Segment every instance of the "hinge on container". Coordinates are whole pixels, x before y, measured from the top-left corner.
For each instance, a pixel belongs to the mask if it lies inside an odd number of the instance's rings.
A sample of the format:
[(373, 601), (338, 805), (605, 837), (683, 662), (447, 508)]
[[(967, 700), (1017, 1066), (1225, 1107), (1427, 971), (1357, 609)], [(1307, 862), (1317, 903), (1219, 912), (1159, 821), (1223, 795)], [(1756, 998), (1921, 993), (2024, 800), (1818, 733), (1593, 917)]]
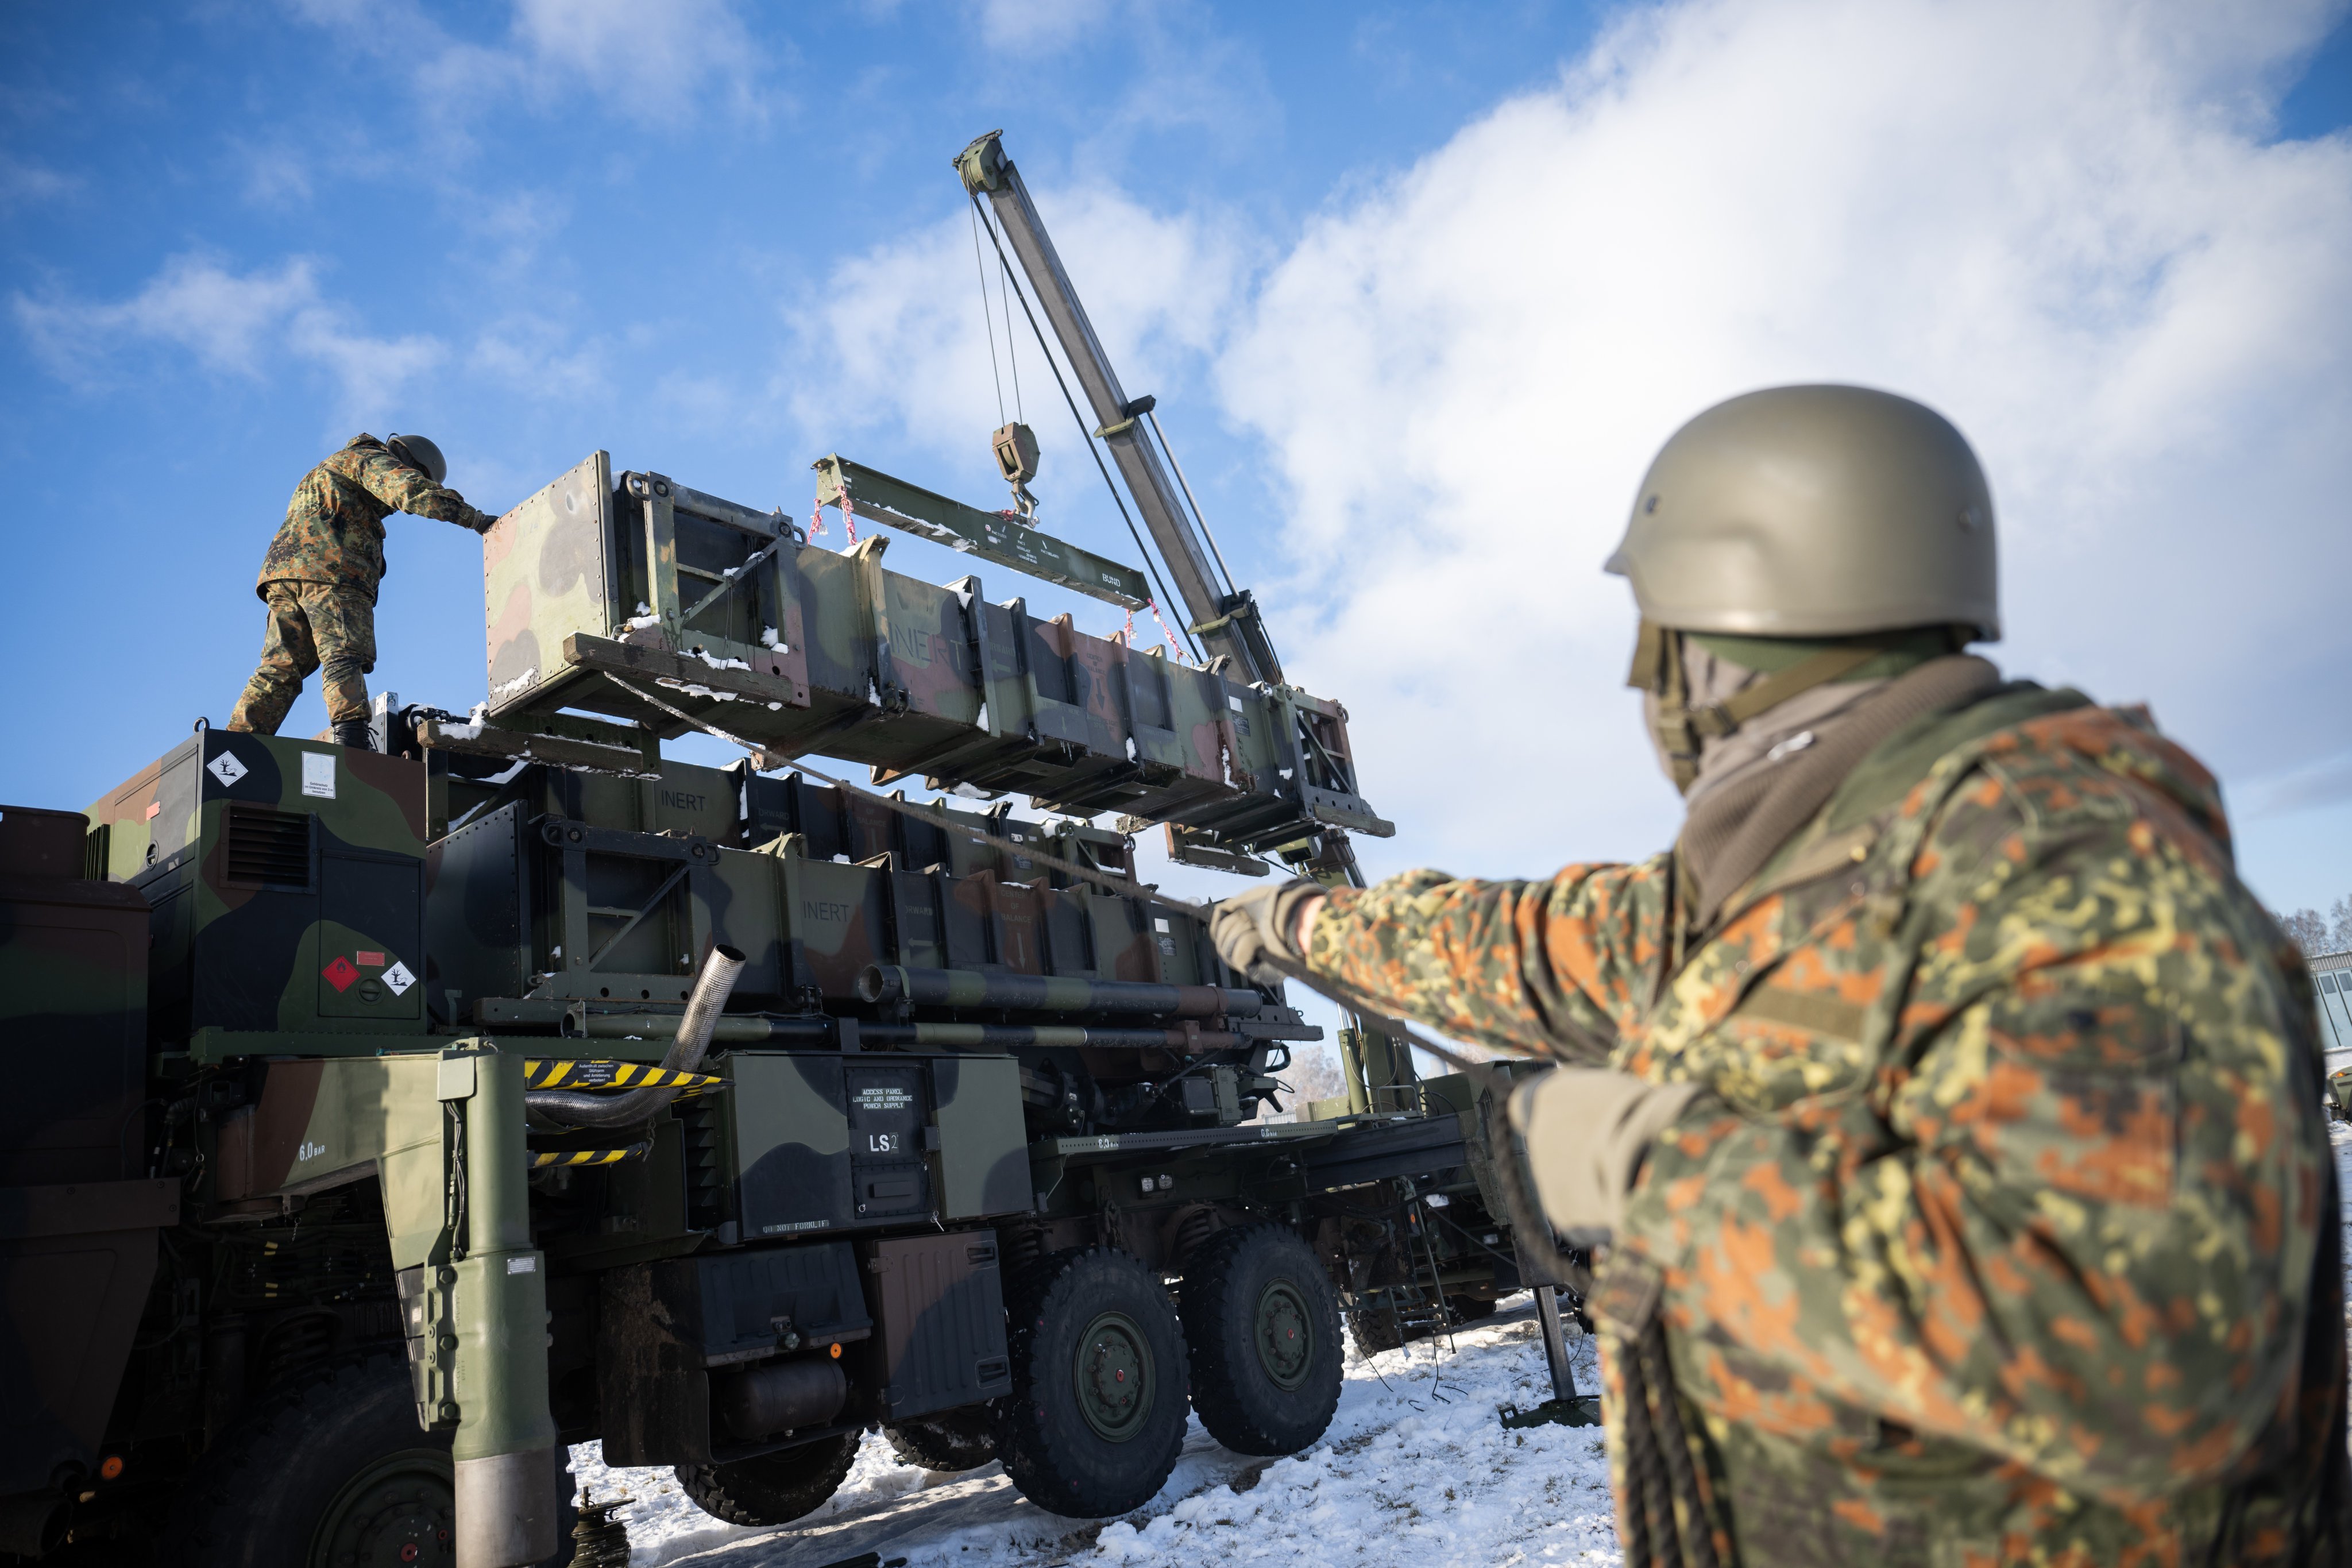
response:
[(456, 1269), (446, 1265), (425, 1265), (399, 1270), (396, 1276), (414, 1397), (420, 1426), (429, 1430), (454, 1428), (460, 1417), (454, 1378), (458, 1343), (455, 1314)]

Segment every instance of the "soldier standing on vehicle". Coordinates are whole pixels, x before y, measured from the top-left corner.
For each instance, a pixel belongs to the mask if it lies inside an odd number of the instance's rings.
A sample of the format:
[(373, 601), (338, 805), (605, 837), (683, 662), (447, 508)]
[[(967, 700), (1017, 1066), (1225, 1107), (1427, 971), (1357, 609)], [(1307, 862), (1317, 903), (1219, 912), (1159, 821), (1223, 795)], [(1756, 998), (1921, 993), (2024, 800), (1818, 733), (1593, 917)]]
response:
[(497, 521), (444, 485), (447, 465), (436, 443), (417, 435), (394, 435), (383, 441), (362, 433), (311, 470), (299, 485), (258, 574), (256, 591), (269, 609), (261, 659), (228, 721), (228, 729), (274, 735), (312, 670), (319, 670), (336, 742), (363, 749), (371, 744), (365, 675), (374, 665), (373, 611), (385, 565), (383, 519), (394, 510), (450, 521), (482, 534)]
[(2145, 714), (2000, 677), (1962, 646), (1999, 637), (1992, 508), (1983, 474), (1959, 431), (1920, 404), (1863, 388), (1801, 385), (1738, 396), (1685, 425), (1654, 459), (1610, 570), (1630, 577), (1643, 620), (1633, 669), (1664, 765), (1689, 803), (1675, 847), (1637, 866), (1573, 865), (1546, 881), (1476, 881), (1417, 870), (1360, 891), (1297, 882), (1227, 901), (1213, 928), (1226, 961), (1244, 969), (1272, 952), (1458, 1037), (1563, 1061), (1511, 1093), (1537, 1199), (1563, 1239), (1601, 1251), (1593, 1293), (1620, 1531), (1630, 1563), (2294, 1563), (2343, 1561), (2351, 1548), (2341, 1235), (2310, 984), (2290, 943), (2236, 878), (2217, 784)]

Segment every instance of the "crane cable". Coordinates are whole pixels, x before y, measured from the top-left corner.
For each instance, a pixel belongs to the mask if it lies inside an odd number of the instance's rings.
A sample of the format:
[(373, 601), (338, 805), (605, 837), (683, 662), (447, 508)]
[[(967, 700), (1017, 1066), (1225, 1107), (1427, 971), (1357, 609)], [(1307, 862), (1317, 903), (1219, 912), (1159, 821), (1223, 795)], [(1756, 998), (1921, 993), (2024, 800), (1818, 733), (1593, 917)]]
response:
[[(1003, 398), (1003, 380), (993, 337), (993, 325), (987, 299), (987, 279), (983, 258), (980, 247), (977, 210), (973, 214), (972, 231), (976, 272), (981, 290), (982, 321), (989, 346), (992, 373), (994, 382), (1001, 425), (1005, 422), (1005, 409)], [(1011, 335), (1008, 318), (1008, 340)]]
[[(1144, 542), (1070, 393), (1058, 363), (1053, 357), (1024, 292), (1014, 284), (1013, 291), (1060, 390), (1081, 438), (1093, 458), (1115, 505), (1143, 560), (1160, 597), (1168, 597), (1171, 605), (1176, 604), (1161, 580), (1155, 556)], [(992, 216), (982, 212), (977, 193), (970, 196), (974, 212), (982, 216), (1007, 282), (1014, 282)], [(1204, 663), (1188, 626), (1184, 639), (1194, 661)]]

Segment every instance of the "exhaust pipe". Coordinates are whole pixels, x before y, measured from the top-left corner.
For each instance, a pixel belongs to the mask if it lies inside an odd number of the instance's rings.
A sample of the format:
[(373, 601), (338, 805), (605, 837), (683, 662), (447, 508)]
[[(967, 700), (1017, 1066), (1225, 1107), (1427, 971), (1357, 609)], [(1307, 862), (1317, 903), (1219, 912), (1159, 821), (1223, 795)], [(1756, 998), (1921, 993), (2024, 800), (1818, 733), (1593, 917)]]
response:
[[(744, 953), (723, 944), (714, 945), (691, 994), (675, 1037), (660, 1066), (668, 1070), (692, 1072), (700, 1067), (730, 996), (747, 961)], [(651, 1119), (676, 1096), (673, 1089), (651, 1088), (614, 1097), (568, 1089), (533, 1090), (526, 1095), (527, 1108), (533, 1119), (571, 1127), (608, 1129), (635, 1126)]]

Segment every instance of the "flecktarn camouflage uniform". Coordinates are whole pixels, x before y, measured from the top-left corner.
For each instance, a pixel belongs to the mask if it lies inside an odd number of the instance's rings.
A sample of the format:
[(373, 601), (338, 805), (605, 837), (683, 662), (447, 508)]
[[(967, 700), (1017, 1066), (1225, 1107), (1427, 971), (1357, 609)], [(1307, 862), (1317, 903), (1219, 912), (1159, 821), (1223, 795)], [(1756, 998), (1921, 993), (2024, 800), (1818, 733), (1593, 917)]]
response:
[(275, 733), (311, 671), (320, 670), (331, 722), (351, 722), (368, 717), (364, 674), (374, 667), (373, 608), (385, 567), (383, 520), (394, 510), (446, 521), (483, 533), (496, 520), (394, 455), (373, 437), (362, 434), (310, 471), (297, 488), (257, 579), (257, 593), (270, 608), (262, 657), (228, 723), (231, 730)]
[[(1697, 939), (1680, 931), (1671, 855), (1632, 866), (1572, 866), (1547, 882), (1470, 881), (1415, 871), (1363, 891), (1336, 890), (1312, 929), (1309, 962), (1458, 1037), (1576, 1058), (1579, 1037), (1608, 1041), (1607, 1066), (1707, 1089), (1652, 1149), (1601, 1276), (1595, 1314), (1654, 1301), (1719, 1559), (1759, 1563), (2154, 1564), (2338, 1560), (2347, 1481), (2341, 1244), (2309, 982), (2280, 931), (2234, 878), (2217, 785), (2137, 711), (2098, 709), (2074, 694), (2016, 687), (1891, 736)], [(1622, 1529), (1635, 1531), (1622, 1457), (1626, 1383), (1604, 1332), (1604, 1384)]]

